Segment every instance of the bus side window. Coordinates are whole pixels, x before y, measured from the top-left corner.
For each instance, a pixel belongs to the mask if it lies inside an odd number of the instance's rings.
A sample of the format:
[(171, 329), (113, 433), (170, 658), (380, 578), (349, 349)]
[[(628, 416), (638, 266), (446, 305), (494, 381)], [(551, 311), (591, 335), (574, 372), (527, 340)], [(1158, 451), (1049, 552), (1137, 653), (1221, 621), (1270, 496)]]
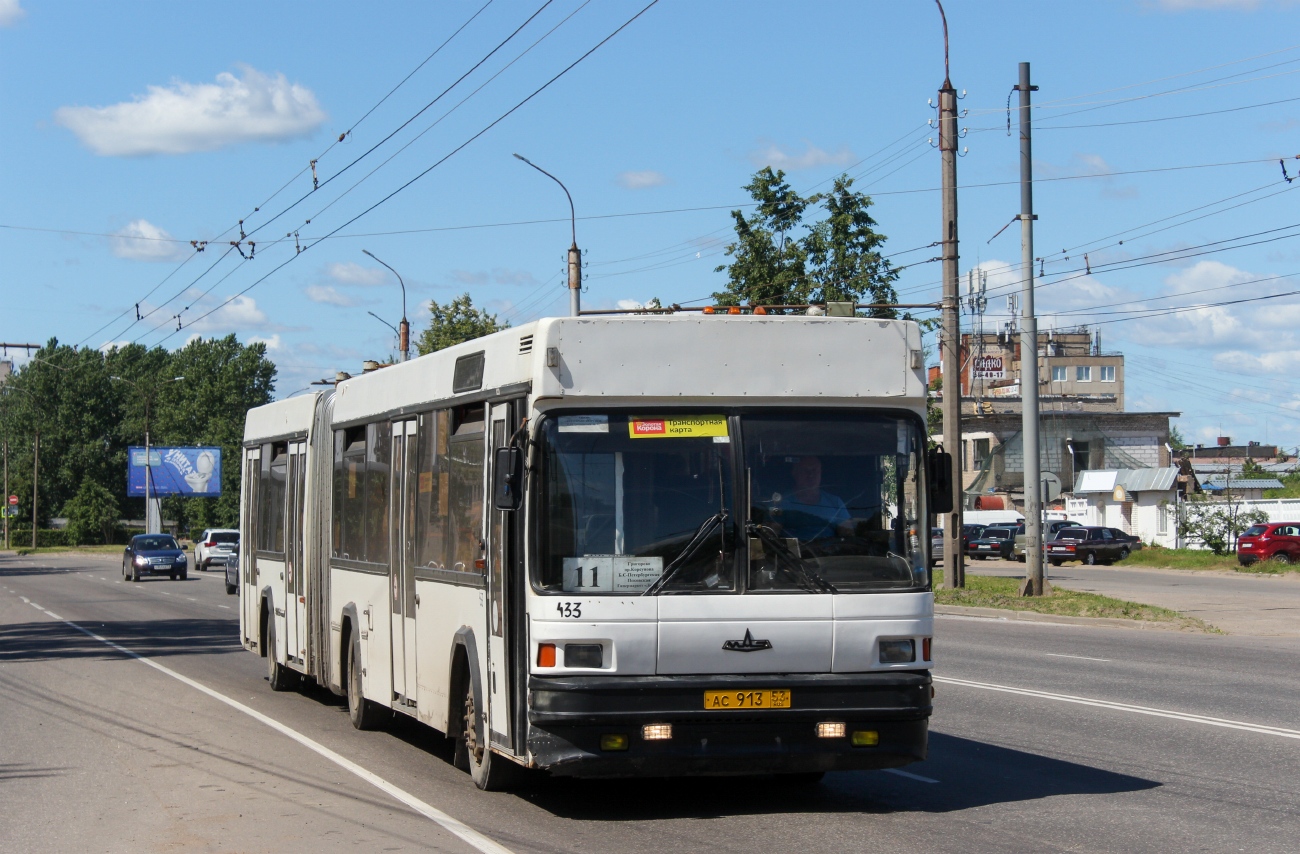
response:
[(485, 455), (483, 409), (481, 405), (461, 407), (456, 413), (457, 427), (449, 444), (448, 561), (450, 570), (482, 573), (484, 562), (480, 543), (482, 539), (482, 517), (484, 493), (484, 459)]
[(336, 469), (337, 480), (334, 513), (334, 523), (340, 543), (337, 556), (343, 559), (364, 560), (366, 469), (365, 464), (366, 436), (364, 426), (343, 430), (342, 450), (339, 465)]
[(365, 560), (372, 563), (388, 564), (389, 556), (389, 514), (390, 506), (389, 473), (391, 462), (392, 427), (389, 421), (367, 425), (366, 484), (366, 527)]
[(448, 410), (423, 413), (419, 418), (418, 431), (418, 463), (416, 497), (416, 566), (445, 569), (446, 558), (447, 505), (449, 484), (446, 464), (448, 432)]

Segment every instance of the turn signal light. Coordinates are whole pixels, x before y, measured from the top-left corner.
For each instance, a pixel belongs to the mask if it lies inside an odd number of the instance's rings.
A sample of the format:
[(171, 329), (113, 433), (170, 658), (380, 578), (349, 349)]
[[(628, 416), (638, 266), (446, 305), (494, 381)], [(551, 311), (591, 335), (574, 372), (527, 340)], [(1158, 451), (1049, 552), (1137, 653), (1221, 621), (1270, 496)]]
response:
[(538, 646), (537, 663), (538, 666), (548, 668), (556, 666), (557, 654), (556, 645), (551, 643), (543, 643)]
[(703, 314), (715, 314), (715, 308), (708, 306), (703, 309)]
[(922, 644), (923, 660), (928, 662), (932, 660), (931, 655), (932, 639), (928, 637), (922, 639)]
[(846, 724), (842, 722), (822, 722), (817, 724), (817, 736), (820, 738), (841, 738), (845, 736), (846, 732)]
[(873, 747), (879, 745), (879, 733), (876, 731), (853, 731), (851, 738), (851, 744), (855, 747)]
[(605, 751), (624, 751), (628, 749), (629, 743), (629, 739), (627, 735), (623, 734), (603, 734), (600, 740), (600, 748)]
[(647, 741), (654, 740), (670, 740), (672, 737), (672, 724), (652, 724), (643, 726), (642, 731), (642, 738)]
[(741, 309), (737, 306), (731, 306), (728, 310), (728, 314), (733, 315), (737, 315), (741, 314)]

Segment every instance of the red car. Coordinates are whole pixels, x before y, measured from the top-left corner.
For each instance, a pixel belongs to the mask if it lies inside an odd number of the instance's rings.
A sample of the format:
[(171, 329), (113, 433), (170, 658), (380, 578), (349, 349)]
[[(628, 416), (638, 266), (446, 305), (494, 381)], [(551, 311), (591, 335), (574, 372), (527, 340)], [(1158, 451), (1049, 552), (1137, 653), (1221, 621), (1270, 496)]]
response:
[(1284, 564), (1288, 564), (1300, 562), (1300, 522), (1283, 522), (1253, 525), (1238, 538), (1237, 555), (1239, 563), (1244, 566), (1248, 566), (1258, 561), (1271, 560)]

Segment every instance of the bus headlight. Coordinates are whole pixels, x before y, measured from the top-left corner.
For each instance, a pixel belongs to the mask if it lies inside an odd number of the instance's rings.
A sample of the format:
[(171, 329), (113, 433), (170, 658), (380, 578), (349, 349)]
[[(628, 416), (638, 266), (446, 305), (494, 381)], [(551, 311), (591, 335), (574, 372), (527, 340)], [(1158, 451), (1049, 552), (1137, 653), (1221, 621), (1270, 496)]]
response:
[(912, 639), (904, 640), (880, 640), (879, 645), (879, 656), (881, 664), (900, 663), (909, 663), (915, 661), (915, 645)]

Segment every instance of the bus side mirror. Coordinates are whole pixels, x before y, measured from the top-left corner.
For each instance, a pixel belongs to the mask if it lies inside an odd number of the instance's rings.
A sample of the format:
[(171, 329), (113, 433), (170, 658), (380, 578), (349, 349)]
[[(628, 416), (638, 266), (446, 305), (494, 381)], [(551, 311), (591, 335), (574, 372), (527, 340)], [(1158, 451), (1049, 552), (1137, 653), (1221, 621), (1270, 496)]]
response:
[(954, 507), (954, 486), (951, 479), (952, 459), (950, 454), (940, 449), (934, 449), (927, 453), (927, 475), (929, 512), (933, 514), (943, 514), (952, 512)]
[(522, 499), (523, 459), (519, 447), (496, 448), (494, 468), (494, 507), (499, 510), (515, 510), (519, 508)]

